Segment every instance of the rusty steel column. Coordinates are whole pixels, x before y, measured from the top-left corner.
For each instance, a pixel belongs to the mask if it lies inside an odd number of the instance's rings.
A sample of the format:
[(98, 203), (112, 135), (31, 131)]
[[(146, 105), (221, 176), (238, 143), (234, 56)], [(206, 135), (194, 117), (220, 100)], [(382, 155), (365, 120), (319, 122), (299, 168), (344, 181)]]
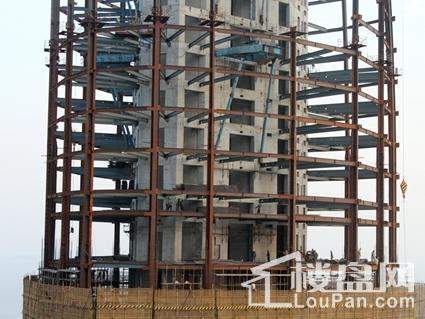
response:
[[(114, 225), (114, 243), (113, 250), (114, 260), (117, 260), (117, 258), (120, 254), (120, 226), (121, 226), (120, 222), (115, 222)], [(118, 267), (113, 269), (113, 273), (112, 286), (115, 288), (119, 288), (120, 282), (120, 267), (119, 269)]]
[(378, 78), (378, 98), (379, 102), (378, 109), (378, 132), (379, 136), (377, 146), (376, 165), (378, 170), (376, 178), (376, 199), (377, 205), (376, 218), (377, 222), (376, 235), (376, 257), (380, 262), (384, 262), (384, 177), (385, 145), (384, 146), (385, 130), (384, 122), (385, 118), (385, 51), (384, 47), (385, 43), (384, 35), (385, 29), (384, 19), (385, 10), (383, 1), (378, 1), (379, 20), (378, 27), (379, 32), (378, 41), (378, 61), (379, 65)]
[(216, 9), (215, 0), (210, 0), (210, 35), (209, 70), (209, 102), (208, 125), (208, 149), (207, 172), (207, 188), (208, 192), (207, 201), (205, 254), (204, 284), (204, 288), (209, 289), (213, 287), (214, 276), (213, 257), (213, 238), (214, 216), (214, 191), (215, 155), (215, 123), (214, 119), (215, 99), (215, 68), (216, 64), (215, 49), (215, 29)]
[[(343, 35), (343, 44), (344, 48), (347, 48), (349, 44), (348, 41), (347, 8), (347, 0), (341, 0), (342, 19)], [(349, 259), (350, 249), (350, 227), (345, 225), (344, 230), (344, 257), (347, 261)], [(350, 198), (350, 184), (349, 179), (350, 169), (346, 165), (345, 169), (344, 186), (344, 190), (345, 198)], [(349, 70), (349, 59), (348, 55), (345, 55), (344, 62), (344, 70), (347, 71)], [(350, 160), (350, 147), (345, 147), (345, 160), (348, 161)], [(345, 218), (350, 218), (351, 214), (350, 209), (345, 209)], [(348, 104), (350, 100), (348, 92), (344, 96), (344, 101)], [(350, 130), (346, 129), (345, 132), (345, 136), (349, 138), (350, 136)], [(348, 123), (350, 122), (349, 116), (345, 116), (345, 122)]]
[(72, 165), (72, 121), (71, 117), (72, 109), (72, 93), (73, 85), (71, 77), (73, 72), (73, 43), (72, 38), (74, 31), (74, 0), (68, 0), (67, 13), (67, 33), (66, 56), (66, 66), (65, 99), (64, 129), (63, 164), (62, 189), (62, 201), (61, 224), (61, 237), (60, 260), (60, 268), (65, 269), (69, 267), (70, 225), (70, 209), (71, 201), (70, 201)]
[(84, 167), (82, 179), (83, 186), (82, 190), (83, 196), (81, 216), (81, 242), (79, 258), (80, 260), (80, 287), (85, 288), (91, 288), (92, 252), (92, 234), (93, 212), (93, 202), (94, 198), (93, 193), (94, 165), (95, 131), (96, 92), (96, 67), (97, 45), (97, 0), (88, 1), (86, 20), (87, 30), (87, 43), (88, 47), (86, 61), (87, 62), (86, 69), (87, 74), (85, 124), (84, 137)]
[(296, 65), (297, 61), (296, 38), (297, 32), (295, 27), (291, 27), (290, 60), (290, 74), (291, 78), (290, 97), (290, 114), (291, 118), (289, 138), (291, 161), (290, 159), (289, 172), (289, 190), (291, 197), (289, 201), (289, 212), (288, 231), (289, 239), (288, 241), (290, 253), (295, 252), (297, 248), (296, 237), (296, 214), (297, 206), (296, 202), (297, 198), (297, 128), (297, 84), (296, 77), (297, 79)]
[(51, 19), (49, 51), (50, 51), (49, 64), (49, 87), (48, 110), (48, 120), (46, 170), (46, 192), (45, 215), (44, 251), (44, 267), (51, 268), (54, 256), (55, 236), (55, 220), (51, 217), (56, 211), (56, 205), (52, 196), (56, 194), (57, 164), (56, 126), (55, 122), (57, 118), (57, 102), (58, 62), (59, 23), (60, 7), (60, 0), (51, 0)]
[[(359, 146), (358, 127), (352, 129), (351, 138), (351, 144), (350, 159), (355, 165), (350, 167), (350, 198), (356, 201), (353, 205), (352, 203), (350, 213), (351, 211), (350, 250), (350, 261), (357, 261), (358, 245), (358, 202), (357, 204), (358, 196), (358, 157)], [(352, 105), (351, 124), (358, 125), (359, 79), (358, 68), (359, 70), (359, 60), (358, 56), (359, 52), (359, 0), (353, 0), (353, 12), (352, 21), (353, 25), (352, 32), (352, 49), (357, 53), (352, 58), (352, 85), (355, 90), (352, 94)]]
[[(78, 256), (80, 259), (80, 255), (82, 244), (83, 235), (82, 237), (83, 222), (81, 218), (79, 221), (79, 232), (78, 241), (79, 239), (78, 248)], [(82, 87), (82, 100), (86, 101), (87, 95), (87, 85), (86, 85)], [(85, 168), (84, 156), (80, 162), (81, 171), (84, 173), (85, 169), (84, 166)], [(83, 56), (83, 63), (84, 69), (87, 69), (87, 54)], [(83, 190), (84, 186), (84, 183), (83, 174), (80, 179), (80, 190)], [(84, 121), (83, 121), (81, 129), (83, 133), (84, 132), (86, 131), (86, 125)], [(79, 212), (82, 217), (83, 207), (82, 202), (80, 206), (79, 204)], [(88, 24), (83, 24), (85, 34), (86, 33), (88, 32), (87, 25)], [(81, 145), (81, 149), (82, 153), (85, 153), (85, 144)], [(85, 6), (87, 9), (88, 5), (88, 1), (91, 1), (89, 0), (85, 0)]]
[(149, 284), (151, 288), (157, 288), (158, 275), (157, 264), (157, 234), (158, 212), (157, 202), (158, 192), (158, 166), (159, 144), (159, 131), (160, 75), (161, 59), (160, 61), (161, 49), (161, 31), (163, 26), (161, 20), (161, 9), (160, 0), (155, 0), (153, 11), (153, 33), (152, 56), (152, 82), (151, 103), (152, 107), (151, 114), (151, 145), (150, 168), (150, 188), (151, 192), (150, 199), (150, 206), (148, 252)]
[[(121, 225), (120, 221), (116, 221), (112, 224), (114, 224), (114, 237), (113, 252), (114, 260), (117, 260), (117, 258), (120, 254), (121, 243), (120, 238), (120, 229)], [(117, 267), (113, 269), (113, 274), (112, 285), (115, 289), (120, 287), (120, 269), (121, 268)], [(115, 190), (119, 190), (122, 188), (120, 179), (115, 179)], [(118, 125), (116, 131), (118, 136), (123, 136), (123, 129), (121, 125)], [(117, 98), (118, 103), (123, 103), (123, 95), (119, 94)], [(119, 211), (121, 207), (116, 207), (115, 210)]]
[(388, 129), (389, 140), (391, 144), (389, 148), (389, 170), (390, 174), (389, 185), (389, 204), (390, 208), (389, 215), (390, 226), (389, 233), (389, 262), (397, 262), (397, 182), (397, 150), (396, 127), (396, 117), (395, 82), (394, 53), (392, 19), (392, 11), (391, 0), (385, 0), (386, 8), (385, 12), (386, 30), (386, 39), (387, 47), (386, 51), (387, 61), (387, 74), (389, 78), (387, 88), (388, 92), (387, 95), (389, 112), (388, 121)]

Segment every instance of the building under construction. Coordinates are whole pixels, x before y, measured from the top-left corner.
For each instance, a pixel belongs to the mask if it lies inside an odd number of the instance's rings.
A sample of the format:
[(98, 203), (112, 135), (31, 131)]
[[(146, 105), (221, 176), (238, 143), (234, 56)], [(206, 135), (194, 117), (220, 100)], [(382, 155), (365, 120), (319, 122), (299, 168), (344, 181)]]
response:
[[(339, 227), (344, 228), (344, 237), (334, 245), (344, 245), (344, 256), (333, 264), (359, 260), (359, 227), (376, 229), (375, 263), (385, 260), (397, 262), (397, 205), (396, 120), (395, 89), (397, 73), (394, 66), (393, 19), (391, 0), (367, 1), (367, 16), (363, 16), (357, 0), (52, 0), (51, 20), (50, 59), (44, 259), (37, 282), (53, 289), (72, 289), (82, 298), (94, 287), (123, 291), (138, 287), (140, 304), (153, 298), (146, 291), (181, 293), (188, 288), (207, 294), (211, 291), (237, 294), (241, 282), (249, 279), (251, 267), (296, 251), (307, 252), (308, 227), (321, 226), (324, 232)], [(288, 290), (288, 264), (272, 270), (279, 275), (273, 286), (282, 291)], [(26, 298), (23, 311), (26, 318), (46, 318), (52, 307), (39, 317), (29, 315), (36, 299)], [(109, 254), (96, 255), (93, 251), (93, 243), (112, 243)], [(360, 196), (359, 180), (375, 198), (366, 200)], [(159, 318), (161, 309), (151, 305), (139, 309)], [(93, 231), (100, 223), (109, 225), (108, 232)], [(216, 310), (212, 318), (228, 318)], [(27, 297), (34, 279), (26, 282)], [(319, 188), (328, 194), (315, 194), (313, 190)], [(104, 300), (114, 297), (105, 290)], [(168, 312), (162, 316), (184, 316)], [(136, 318), (128, 315), (114, 318)], [(341, 196), (335, 197), (335, 188)]]

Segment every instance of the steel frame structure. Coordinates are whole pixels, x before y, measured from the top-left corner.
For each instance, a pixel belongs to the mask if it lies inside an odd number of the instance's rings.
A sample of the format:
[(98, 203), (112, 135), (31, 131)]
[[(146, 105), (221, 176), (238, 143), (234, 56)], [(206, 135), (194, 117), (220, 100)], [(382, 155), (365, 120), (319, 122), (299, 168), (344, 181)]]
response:
[[(44, 269), (79, 268), (79, 286), (91, 287), (91, 270), (99, 264), (105, 265), (105, 260), (92, 255), (92, 222), (115, 223), (115, 253), (119, 252), (119, 225), (141, 217), (149, 218), (149, 251), (147, 264), (112, 260), (107, 264), (112, 268), (136, 266), (149, 271), (149, 286), (158, 287), (158, 270), (174, 266), (159, 263), (156, 253), (157, 227), (160, 217), (175, 216), (205, 219), (206, 227), (205, 261), (203, 265), (195, 264), (173, 265), (189, 269), (203, 269), (203, 286), (210, 289), (214, 284), (214, 272), (221, 269), (248, 270), (252, 263), (217, 263), (213, 258), (213, 227), (216, 219), (257, 220), (288, 224), (289, 230), (289, 251), (295, 251), (295, 227), (297, 223), (328, 226), (343, 226), (345, 230), (345, 258), (351, 262), (358, 259), (358, 227), (365, 226), (376, 227), (377, 259), (384, 260), (384, 227), (389, 228), (389, 260), (397, 261), (397, 159), (395, 88), (396, 81), (392, 24), (391, 0), (378, 0), (378, 20), (366, 22), (361, 18), (359, 0), (353, 0), (352, 24), (347, 24), (347, 0), (310, 1), (310, 6), (341, 2), (342, 27), (328, 29), (317, 26), (308, 32), (309, 39), (294, 26), (287, 34), (236, 30), (221, 27), (214, 0), (210, 1), (209, 18), (200, 25), (170, 25), (161, 10), (160, 0), (155, 0), (151, 15), (144, 22), (127, 18), (136, 12), (123, 1), (108, 1), (86, 0), (84, 8), (75, 8), (73, 0), (69, 0), (67, 6), (61, 8), (59, 0), (52, 0), (50, 55), (47, 161), (44, 260)], [(289, 153), (241, 152), (219, 150), (215, 146), (215, 123), (222, 117), (241, 116), (284, 120), (289, 122)], [(238, 76), (290, 81), (290, 115), (229, 110), (218, 106), (214, 99), (216, 82)], [(287, 62), (291, 73), (287, 76), (235, 69), (217, 65), (216, 48), (219, 42), (221, 38), (242, 36), (261, 41), (284, 41), (290, 43), (290, 56)], [(290, 190), (288, 194), (239, 193), (220, 190), (214, 183), (214, 167), (220, 163), (233, 160), (260, 161), (263, 167), (289, 168)], [(161, 147), (159, 141), (159, 121), (182, 112), (189, 112), (207, 120), (208, 149), (194, 149)], [(200, 190), (159, 189), (158, 182), (159, 157), (190, 156), (207, 162), (207, 186)], [(209, 102), (207, 110), (185, 106), (167, 106), (160, 103), (159, 89), (162, 81), (170, 81), (184, 72), (196, 72), (209, 79), (202, 84), (209, 86)], [(209, 67), (161, 64), (161, 46), (187, 31), (198, 32), (208, 39)], [(95, 161), (115, 161), (130, 162), (139, 156), (148, 156), (150, 160), (150, 189), (119, 189), (119, 181), (129, 179), (125, 170), (108, 171), (117, 184), (116, 189), (94, 189), (94, 178), (108, 174), (107, 170), (95, 166)], [(124, 36), (146, 40), (152, 51), (152, 63), (148, 65), (121, 65), (112, 67), (99, 63), (102, 42)], [(117, 129), (116, 137), (125, 136), (125, 127), (141, 117), (151, 118), (151, 147), (137, 148), (106, 141), (97, 130), (97, 125), (113, 123)], [(216, 212), (214, 202), (224, 198), (254, 198), (264, 202), (283, 202), (289, 205), (289, 215), (253, 214), (236, 214)], [(298, 170), (312, 169), (310, 179), (343, 180), (345, 184), (345, 198), (321, 197), (297, 194), (296, 179)], [(113, 94), (112, 82), (131, 89), (131, 84), (147, 80), (139, 74), (149, 70), (152, 92), (151, 105), (134, 105), (121, 97), (118, 104), (110, 100), (97, 100), (98, 91)], [(318, 146), (330, 151), (345, 151), (345, 159), (304, 156), (297, 151), (297, 135), (334, 131), (345, 131), (345, 136), (327, 140)], [(165, 196), (184, 196), (206, 199), (206, 212), (164, 211), (158, 206), (158, 199)], [(345, 103), (333, 103), (325, 110), (316, 105), (310, 106), (310, 116), (297, 116), (297, 101), (324, 96), (344, 95)], [(378, 61), (372, 61), (362, 54), (358, 31), (363, 27), (378, 39)], [(343, 69), (300, 78), (297, 73), (298, 66), (324, 63), (333, 64), (336, 60), (343, 63)], [(316, 215), (295, 215), (296, 207), (301, 204), (311, 209), (323, 207), (345, 211), (345, 217), (331, 217)], [(120, 204), (98, 204), (113, 197), (126, 208), (130, 199), (146, 195), (150, 200), (150, 210), (120, 210)], [(376, 180), (376, 202), (359, 200), (358, 181), (363, 178)], [(69, 258), (70, 221), (79, 221), (79, 253), (77, 258)], [(313, 36), (342, 31), (344, 42), (340, 47), (310, 40)], [(376, 166), (366, 165), (360, 161), (359, 152), (363, 147), (376, 149)], [(56, 221), (61, 223), (60, 258), (54, 258)], [(376, 118), (378, 130), (374, 131), (359, 125), (359, 119)], [(358, 213), (360, 209), (376, 210), (376, 220), (360, 219)], [(84, 46), (84, 66), (75, 66), (73, 54)], [(81, 176), (80, 188), (72, 188), (71, 177), (74, 173)], [(297, 46), (306, 46), (315, 51), (303, 56), (297, 54)], [(67, 15), (66, 32), (60, 32), (60, 13)], [(81, 98), (75, 100), (75, 87), (83, 88)], [(64, 86), (65, 99), (58, 98), (58, 90)], [(83, 32), (75, 32), (75, 21), (83, 27)], [(388, 184), (388, 203), (385, 203), (385, 180)], [(116, 24), (110, 15), (120, 15), (120, 22)], [(58, 143), (62, 139), (63, 152), (58, 154)], [(81, 123), (81, 131), (76, 133), (74, 123)], [(60, 57), (66, 54), (65, 66), (60, 65)], [(308, 90), (298, 90), (298, 84), (309, 86)], [(368, 88), (376, 88), (377, 96), (369, 93)], [(73, 150), (73, 144), (81, 144), (81, 149)], [(57, 180), (58, 172), (62, 173), (62, 184)], [(384, 163), (388, 157), (389, 167), (385, 170)], [(81, 162), (80, 168), (72, 166), (77, 161)], [(106, 211), (93, 208), (109, 206)], [(61, 212), (56, 209), (56, 204), (61, 204)], [(360, 65), (367, 66), (366, 74)], [(57, 128), (63, 124), (63, 133)], [(76, 204), (80, 210), (71, 210)]]

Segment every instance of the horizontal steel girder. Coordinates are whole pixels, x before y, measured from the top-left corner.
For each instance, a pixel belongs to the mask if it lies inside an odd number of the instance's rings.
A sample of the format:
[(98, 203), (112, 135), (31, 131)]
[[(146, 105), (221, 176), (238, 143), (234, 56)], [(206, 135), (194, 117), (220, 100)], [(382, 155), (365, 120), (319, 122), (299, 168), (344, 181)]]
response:
[[(352, 70), (342, 70), (340, 71), (331, 71), (310, 73), (308, 76), (311, 80), (325, 81), (329, 83), (341, 84), (344, 83), (350, 83), (352, 79)], [(366, 68), (364, 69), (359, 69), (359, 84), (363, 83), (376, 82), (378, 81), (378, 73), (375, 69), (371, 68)]]
[[(310, 150), (315, 150), (315, 148), (333, 149), (336, 148), (343, 148), (347, 147), (351, 145), (351, 137), (347, 136), (340, 136), (336, 137), (331, 137), (309, 138), (308, 143)], [(371, 148), (376, 147), (377, 143), (377, 139), (372, 136), (359, 136), (359, 148)]]
[[(349, 174), (347, 170), (343, 169), (339, 169), (337, 170), (308, 170), (307, 174), (309, 181), (342, 181), (349, 176)], [(366, 170), (359, 170), (359, 179), (372, 179), (376, 178), (376, 173)]]
[[(134, 178), (134, 174), (133, 169), (129, 168), (111, 167), (95, 167), (94, 170), (94, 176), (98, 178), (110, 179), (115, 180), (128, 180)], [(83, 171), (82, 167), (72, 167), (72, 173), (78, 175), (82, 175)]]
[[(309, 105), (308, 108), (309, 112), (317, 114), (325, 114), (331, 116), (339, 115), (342, 116), (348, 115), (352, 113), (352, 103), (334, 103), (336, 104), (331, 104)], [(376, 104), (372, 102), (359, 102), (359, 115), (377, 115), (378, 108)]]
[[(143, 197), (148, 198), (148, 195), (141, 194), (137, 196), (137, 189), (133, 192), (131, 191), (124, 193), (111, 191), (108, 193), (94, 193), (94, 206), (104, 208), (113, 208), (126, 209), (131, 208), (132, 201)], [(350, 207), (351, 204), (347, 201), (347, 204), (343, 201), (337, 201), (338, 199), (320, 197), (320, 198), (304, 196), (297, 200), (297, 205), (305, 205), (309, 211), (342, 211)], [(253, 197), (248, 199), (253, 200), (258, 200), (262, 203), (278, 203), (286, 205), (289, 200), (276, 198), (267, 199), (257, 198)], [(360, 201), (359, 206), (359, 210), (375, 210), (377, 205), (373, 203)], [(82, 195), (76, 195), (71, 197), (71, 205), (82, 205)], [(186, 195), (183, 191), (181, 195), (177, 194), (173, 196), (184, 196), (188, 199), (199, 199), (204, 197), (206, 195)], [(238, 200), (239, 197), (230, 193), (231, 197), (227, 197), (227, 201)], [(55, 199), (56, 202), (61, 203), (61, 198), (60, 196)], [(217, 198), (223, 199), (223, 194), (221, 194)]]
[[(128, 148), (126, 137), (122, 135), (103, 133), (95, 133), (95, 146), (99, 148)], [(85, 138), (84, 133), (80, 132), (72, 132), (72, 142), (77, 144), (84, 145)], [(63, 132), (59, 131), (55, 133), (57, 138), (63, 139)]]

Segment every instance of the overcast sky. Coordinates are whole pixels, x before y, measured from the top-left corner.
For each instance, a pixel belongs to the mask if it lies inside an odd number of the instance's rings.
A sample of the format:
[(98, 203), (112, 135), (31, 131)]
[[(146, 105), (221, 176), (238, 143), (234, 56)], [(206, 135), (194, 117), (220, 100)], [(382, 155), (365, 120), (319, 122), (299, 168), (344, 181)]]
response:
[[(48, 74), (45, 66), (47, 54), (43, 52), (43, 48), (49, 37), (49, 22), (50, 0), (41, 1), (23, 0), (18, 5), (13, 1), (3, 1), (0, 25), (2, 43), (0, 52), (1, 70), (0, 87), (1, 103), (0, 146), (2, 157), (0, 168), (1, 183), (0, 210), (2, 217), (0, 233), (0, 318), (20, 318), (21, 300), (21, 281), (24, 274), (36, 271), (40, 259), (41, 241), (43, 231), (46, 137)], [(425, 32), (425, 0), (393, 0), (393, 10), (397, 18), (395, 29), (398, 50), (397, 65), (404, 74), (398, 89), (398, 107), (404, 120), (400, 119), (398, 128), (399, 142), (404, 142), (400, 152), (399, 171), (408, 181), (409, 189), (405, 207), (400, 203), (402, 210), (400, 214), (401, 230), (408, 229), (406, 233), (400, 232), (400, 257), (417, 264), (417, 279), (425, 280), (425, 261), (423, 246), (425, 235), (424, 197), (425, 193), (424, 137), (423, 133), (425, 110), (423, 103), (424, 87), (424, 59), (425, 45), (423, 39)], [(312, 231), (309, 240), (309, 244), (314, 241), (323, 254), (328, 254), (327, 244), (332, 244), (335, 237), (334, 231), (320, 232)], [(374, 13), (376, 0), (362, 0), (363, 12)], [(365, 251), (372, 250), (370, 234), (364, 234), (360, 244), (365, 246)], [(402, 166), (402, 151), (404, 147), (405, 153), (405, 162)], [(335, 12), (329, 12), (330, 23)]]

